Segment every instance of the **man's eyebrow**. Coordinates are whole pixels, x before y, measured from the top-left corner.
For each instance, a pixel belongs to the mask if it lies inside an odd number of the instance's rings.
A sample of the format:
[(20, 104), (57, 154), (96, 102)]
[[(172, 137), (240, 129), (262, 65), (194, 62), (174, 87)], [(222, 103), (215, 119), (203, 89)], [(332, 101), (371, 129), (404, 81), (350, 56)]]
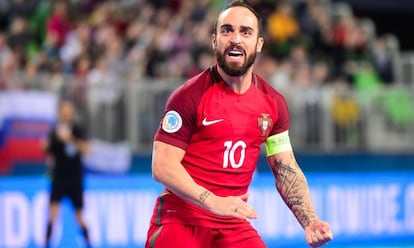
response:
[[(242, 26), (244, 25), (240, 26), (240, 30), (243, 31), (249, 31), (253, 32), (255, 30), (252, 27), (248, 26)], [(220, 26), (220, 29), (228, 29), (233, 30), (233, 26), (230, 24), (224, 24)]]
[(226, 29), (233, 29), (233, 26), (230, 24), (224, 24), (220, 26), (221, 29), (225, 28)]
[(252, 27), (246, 26), (242, 26), (241, 25), (240, 30), (245, 31), (252, 31), (253, 33), (254, 29)]

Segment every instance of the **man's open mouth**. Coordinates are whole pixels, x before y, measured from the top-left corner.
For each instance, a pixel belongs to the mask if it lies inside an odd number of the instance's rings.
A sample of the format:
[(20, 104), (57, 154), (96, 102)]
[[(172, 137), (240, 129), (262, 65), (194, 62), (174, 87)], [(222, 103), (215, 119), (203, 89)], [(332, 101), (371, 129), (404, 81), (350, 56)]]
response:
[(244, 55), (243, 51), (238, 49), (229, 49), (227, 53), (228, 56), (235, 57), (240, 57)]

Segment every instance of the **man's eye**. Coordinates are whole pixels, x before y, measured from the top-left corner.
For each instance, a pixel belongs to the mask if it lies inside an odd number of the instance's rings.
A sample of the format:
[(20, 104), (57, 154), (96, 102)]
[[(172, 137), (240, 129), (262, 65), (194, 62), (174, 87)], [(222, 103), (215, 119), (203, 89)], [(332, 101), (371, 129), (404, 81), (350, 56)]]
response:
[(244, 34), (242, 35), (248, 36), (252, 35), (252, 31), (248, 30), (246, 30), (242, 32)]

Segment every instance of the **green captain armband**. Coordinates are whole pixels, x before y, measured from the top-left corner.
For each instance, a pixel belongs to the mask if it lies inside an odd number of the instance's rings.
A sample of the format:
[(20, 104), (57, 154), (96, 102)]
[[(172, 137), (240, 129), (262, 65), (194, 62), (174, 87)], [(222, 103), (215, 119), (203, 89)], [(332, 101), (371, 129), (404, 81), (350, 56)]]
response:
[(292, 151), (292, 147), (291, 145), (289, 136), (288, 131), (284, 131), (284, 132), (268, 137), (265, 142), (267, 156), (271, 156), (278, 153), (286, 151)]

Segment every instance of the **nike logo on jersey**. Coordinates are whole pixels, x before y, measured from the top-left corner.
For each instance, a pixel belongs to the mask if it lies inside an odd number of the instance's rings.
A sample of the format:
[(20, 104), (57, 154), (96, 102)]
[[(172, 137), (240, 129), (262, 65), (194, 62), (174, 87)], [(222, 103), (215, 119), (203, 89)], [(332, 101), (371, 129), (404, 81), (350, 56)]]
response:
[(202, 124), (205, 126), (207, 126), (215, 124), (220, 122), (224, 120), (225, 119), (219, 119), (215, 120), (207, 121), (207, 118), (205, 118), (202, 120)]

